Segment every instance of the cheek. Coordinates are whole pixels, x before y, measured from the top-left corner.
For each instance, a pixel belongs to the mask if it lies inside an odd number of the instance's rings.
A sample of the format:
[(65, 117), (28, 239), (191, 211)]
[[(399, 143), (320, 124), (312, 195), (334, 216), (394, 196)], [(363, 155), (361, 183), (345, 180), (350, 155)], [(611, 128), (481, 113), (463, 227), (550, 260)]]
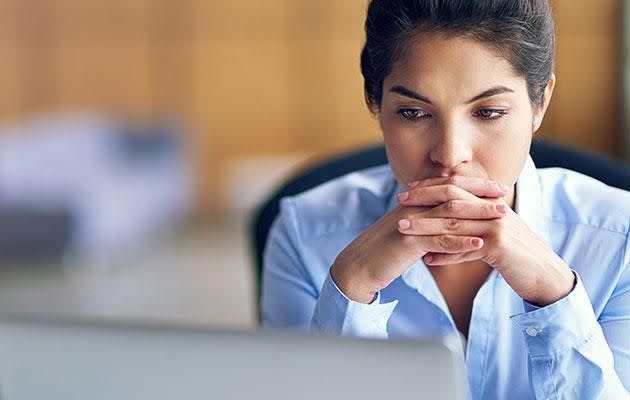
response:
[(513, 184), (518, 177), (524, 165), (528, 155), (532, 137), (532, 132), (528, 129), (524, 129), (524, 125), (520, 124), (516, 126), (506, 127), (482, 136), (484, 143), (478, 147), (478, 158), (490, 178), (506, 184)]
[(392, 155), (399, 154), (399, 151), (405, 148), (404, 144), (406, 135), (404, 127), (395, 117), (389, 116), (383, 116), (380, 125), (383, 139), (387, 149), (392, 150)]
[(419, 133), (400, 121), (390, 121), (386, 120), (381, 123), (381, 128), (389, 162), (393, 172), (399, 182), (404, 183), (409, 182), (418, 176), (418, 171), (422, 169), (422, 164), (426, 157), (427, 149), (426, 149)]

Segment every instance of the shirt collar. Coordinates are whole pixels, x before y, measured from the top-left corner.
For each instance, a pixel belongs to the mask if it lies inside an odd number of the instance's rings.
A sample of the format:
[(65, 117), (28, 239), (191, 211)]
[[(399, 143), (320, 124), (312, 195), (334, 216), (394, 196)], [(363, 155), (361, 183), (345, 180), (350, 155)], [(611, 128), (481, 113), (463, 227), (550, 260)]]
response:
[(515, 205), (514, 210), (527, 225), (533, 231), (542, 239), (550, 245), (550, 237), (545, 217), (541, 182), (535, 165), (530, 155), (529, 156), (517, 181), (516, 186)]

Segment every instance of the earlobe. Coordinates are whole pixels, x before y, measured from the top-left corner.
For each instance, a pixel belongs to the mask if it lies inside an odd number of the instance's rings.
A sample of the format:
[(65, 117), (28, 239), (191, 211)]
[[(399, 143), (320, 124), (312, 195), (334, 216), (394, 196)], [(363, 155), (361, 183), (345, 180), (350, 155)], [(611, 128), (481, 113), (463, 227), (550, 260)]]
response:
[(533, 121), (532, 122), (532, 131), (534, 135), (535, 135), (539, 128), (540, 128), (540, 124), (539, 119), (538, 117), (534, 117)]
[(534, 134), (539, 129), (543, 118), (547, 110), (550, 103), (555, 86), (556, 82), (556, 77), (554, 73), (552, 73), (551, 76), (544, 89), (543, 98), (543, 103), (541, 108), (538, 113), (535, 113), (532, 123), (532, 127)]
[(543, 116), (546, 111), (551, 101), (552, 95), (555, 88), (556, 82), (556, 77), (554, 73), (552, 73), (550, 78), (546, 85), (544, 90), (543, 107)]

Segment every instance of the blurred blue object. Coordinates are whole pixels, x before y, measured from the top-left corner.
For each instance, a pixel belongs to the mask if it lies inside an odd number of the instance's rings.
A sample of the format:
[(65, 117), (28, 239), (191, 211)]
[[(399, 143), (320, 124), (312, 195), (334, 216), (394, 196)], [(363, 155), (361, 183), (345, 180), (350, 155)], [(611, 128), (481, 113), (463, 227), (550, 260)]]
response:
[(8, 127), (0, 127), (0, 259), (44, 257), (54, 254), (67, 254), (98, 263), (111, 256), (138, 247), (155, 235), (172, 229), (192, 211), (193, 187), (189, 161), (176, 124), (162, 121), (139, 122), (98, 115), (78, 115), (43, 118)]

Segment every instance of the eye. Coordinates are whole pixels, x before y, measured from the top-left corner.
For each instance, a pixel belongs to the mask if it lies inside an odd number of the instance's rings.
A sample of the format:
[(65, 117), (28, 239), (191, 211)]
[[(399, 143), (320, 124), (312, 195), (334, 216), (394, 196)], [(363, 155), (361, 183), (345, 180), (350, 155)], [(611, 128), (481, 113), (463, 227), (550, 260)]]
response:
[(403, 108), (405, 109), (399, 109), (397, 112), (400, 116), (406, 120), (410, 121), (414, 121), (422, 119), (427, 117), (431, 115), (421, 109)]
[(489, 120), (495, 120), (500, 118), (507, 114), (507, 110), (501, 109), (481, 109), (472, 114), (474, 115), (472, 116), (479, 117), (482, 119)]

